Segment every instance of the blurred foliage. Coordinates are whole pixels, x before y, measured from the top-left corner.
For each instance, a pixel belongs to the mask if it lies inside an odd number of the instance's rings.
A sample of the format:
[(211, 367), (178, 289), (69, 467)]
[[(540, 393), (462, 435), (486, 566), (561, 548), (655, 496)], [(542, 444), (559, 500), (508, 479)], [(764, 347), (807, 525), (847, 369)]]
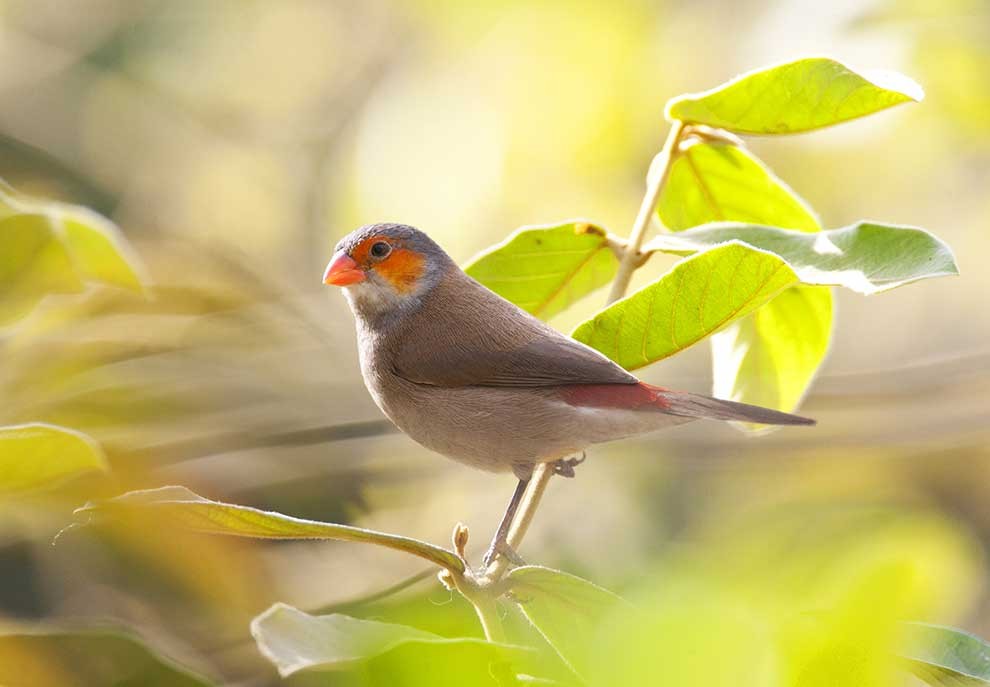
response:
[(196, 532), (268, 539), (329, 539), (376, 544), (412, 554), (446, 567), (463, 568), (463, 562), (449, 552), (413, 539), (332, 523), (308, 521), (278, 513), (208, 500), (180, 485), (131, 492), (105, 501), (89, 503), (75, 511), (83, 525), (106, 518), (141, 518), (153, 512), (164, 521)]
[(0, 260), (0, 326), (8, 325), (24, 317), (48, 294), (80, 293), (86, 282), (97, 282), (139, 291), (143, 288), (135, 259), (127, 256), (128, 250), (117, 228), (100, 216), (83, 208), (52, 203), (37, 203), (15, 198), (0, 186), (0, 235), (5, 249)]
[(56, 486), (61, 482), (94, 470), (107, 470), (106, 461), (98, 446), (85, 436), (67, 429), (38, 423), (26, 425), (0, 427), (0, 493), (29, 491)]
[[(119, 224), (148, 266), (147, 298), (65, 271), (52, 280), (84, 280), (84, 292), (49, 295), (31, 315), (0, 333), (0, 425), (46, 422), (75, 428), (98, 440), (112, 469), (0, 502), (0, 610), (5, 636), (43, 631), (61, 639), (109, 619), (138, 631), (156, 656), (167, 655), (222, 683), (278, 684), (248, 635), (248, 621), (279, 599), (311, 611), (386, 587), (417, 568), (404, 557), (345, 544), (273, 543), (191, 534), (157, 519), (141, 529), (118, 523), (67, 533), (49, 545), (80, 502), (180, 482), (211, 498), (444, 542), (456, 516), (486, 532), (495, 522), (508, 484), (449, 465), (389, 431), (363, 390), (355, 363), (350, 317), (317, 283), (331, 245), (358, 223), (393, 218), (426, 228), (462, 262), (518, 226), (582, 215), (618, 230), (631, 222), (650, 154), (658, 147), (664, 99), (797, 54), (832, 54), (859, 65), (884, 65), (915, 76), (927, 89), (925, 105), (801, 138), (750, 140), (746, 155), (773, 170), (833, 228), (868, 216), (929, 226), (958, 251), (963, 277), (891, 293), (879, 302), (835, 294), (841, 323), (806, 409), (821, 422), (813, 438), (774, 434), (756, 445), (718, 427), (690, 428), (596, 452), (573, 480), (552, 487), (522, 555), (582, 574), (658, 612), (625, 624), (590, 654), (602, 684), (618, 684), (668, 660), (670, 674), (715, 684), (746, 656), (743, 675), (784, 683), (797, 674), (827, 676), (857, 659), (853, 641), (889, 647), (901, 618), (960, 625), (989, 635), (983, 552), (990, 535), (988, 425), (988, 271), (979, 268), (988, 246), (990, 11), (984, 2), (872, 2), (827, 8), (802, 0), (781, 3), (409, 2), (224, 1), (42, 3), (13, 0), (0, 8), (5, 67), (0, 68), (0, 175), (28, 196), (93, 207)], [(478, 636), (473, 610), (430, 580), (387, 599), (347, 608), (346, 613), (454, 637)], [(488, 674), (484, 656), (398, 649), (375, 665), (334, 674), (299, 673), (288, 684), (368, 684)], [(0, 660), (4, 685), (80, 684), (85, 655), (60, 639)], [(699, 390), (710, 384), (705, 353), (693, 349), (650, 370), (650, 381)], [(600, 305), (589, 297), (552, 321), (567, 331)], [(573, 681), (565, 665), (542, 654), (538, 674)], [(642, 269), (641, 286), (670, 267), (658, 254)], [(861, 663), (864, 676), (886, 677), (890, 664)], [(639, 641), (648, 631), (673, 639), (659, 646)], [(529, 622), (506, 618), (531, 643)], [(839, 614), (799, 612), (827, 605)]]
[(42, 631), (35, 628), (24, 632), (0, 632), (0, 679), (11, 685), (32, 685), (41, 684), (104, 687), (108, 685), (140, 685), (148, 687), (208, 687), (213, 683), (189, 672), (149, 650), (143, 640), (125, 633), (92, 630), (75, 632), (65, 631)]

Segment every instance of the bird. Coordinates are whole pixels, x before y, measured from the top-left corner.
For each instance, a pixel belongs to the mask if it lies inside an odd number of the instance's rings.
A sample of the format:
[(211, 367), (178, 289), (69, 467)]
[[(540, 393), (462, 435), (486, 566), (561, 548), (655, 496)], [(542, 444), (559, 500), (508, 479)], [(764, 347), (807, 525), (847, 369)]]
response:
[(779, 425), (811, 425), (815, 420), (775, 410), (652, 385), (642, 381), (593, 348), (564, 335), (472, 279), (428, 234), (405, 224), (377, 223), (360, 227), (339, 241), (322, 277), (325, 285), (341, 287), (355, 319), (360, 369), (366, 386), (377, 406), (403, 433), (432, 451), (481, 470), (514, 473), (518, 483), (483, 563), (487, 567), (499, 553), (518, 560), (507, 541), (508, 532), (536, 465), (551, 462), (555, 471), (569, 477), (589, 446), (651, 432), (702, 418)]

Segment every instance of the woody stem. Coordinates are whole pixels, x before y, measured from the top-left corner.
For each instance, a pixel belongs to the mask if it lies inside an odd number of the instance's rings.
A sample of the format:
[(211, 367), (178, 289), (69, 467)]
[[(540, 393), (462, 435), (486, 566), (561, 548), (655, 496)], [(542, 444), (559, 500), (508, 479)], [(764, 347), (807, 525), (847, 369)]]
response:
[(672, 161), (684, 132), (685, 124), (678, 120), (674, 121), (660, 153), (653, 159), (647, 178), (647, 189), (632, 229), (606, 304), (611, 304), (624, 296), (627, 290), (634, 271), (641, 263), (640, 249), (644, 240), (663, 188), (669, 175)]

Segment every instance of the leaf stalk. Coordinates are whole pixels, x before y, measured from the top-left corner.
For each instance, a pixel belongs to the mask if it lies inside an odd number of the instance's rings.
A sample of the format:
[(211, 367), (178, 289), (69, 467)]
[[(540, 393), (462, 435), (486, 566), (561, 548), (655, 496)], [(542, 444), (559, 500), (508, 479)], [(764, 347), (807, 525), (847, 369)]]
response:
[(647, 178), (647, 188), (623, 255), (606, 304), (610, 305), (624, 296), (628, 288), (634, 271), (642, 264), (640, 251), (663, 188), (669, 176), (672, 162), (685, 131), (685, 123), (675, 119), (661, 150), (652, 162)]

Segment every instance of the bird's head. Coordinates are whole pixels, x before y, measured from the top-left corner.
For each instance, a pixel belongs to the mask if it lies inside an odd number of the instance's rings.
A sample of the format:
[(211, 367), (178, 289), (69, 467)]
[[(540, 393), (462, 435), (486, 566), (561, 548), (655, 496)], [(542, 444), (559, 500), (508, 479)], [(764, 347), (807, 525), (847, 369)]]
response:
[(424, 233), (408, 225), (381, 223), (361, 227), (342, 239), (338, 244), (322, 278), (325, 284), (343, 287), (346, 295), (355, 312), (369, 318), (411, 309), (417, 306), (422, 296), (430, 290), (454, 263), (440, 247)]

